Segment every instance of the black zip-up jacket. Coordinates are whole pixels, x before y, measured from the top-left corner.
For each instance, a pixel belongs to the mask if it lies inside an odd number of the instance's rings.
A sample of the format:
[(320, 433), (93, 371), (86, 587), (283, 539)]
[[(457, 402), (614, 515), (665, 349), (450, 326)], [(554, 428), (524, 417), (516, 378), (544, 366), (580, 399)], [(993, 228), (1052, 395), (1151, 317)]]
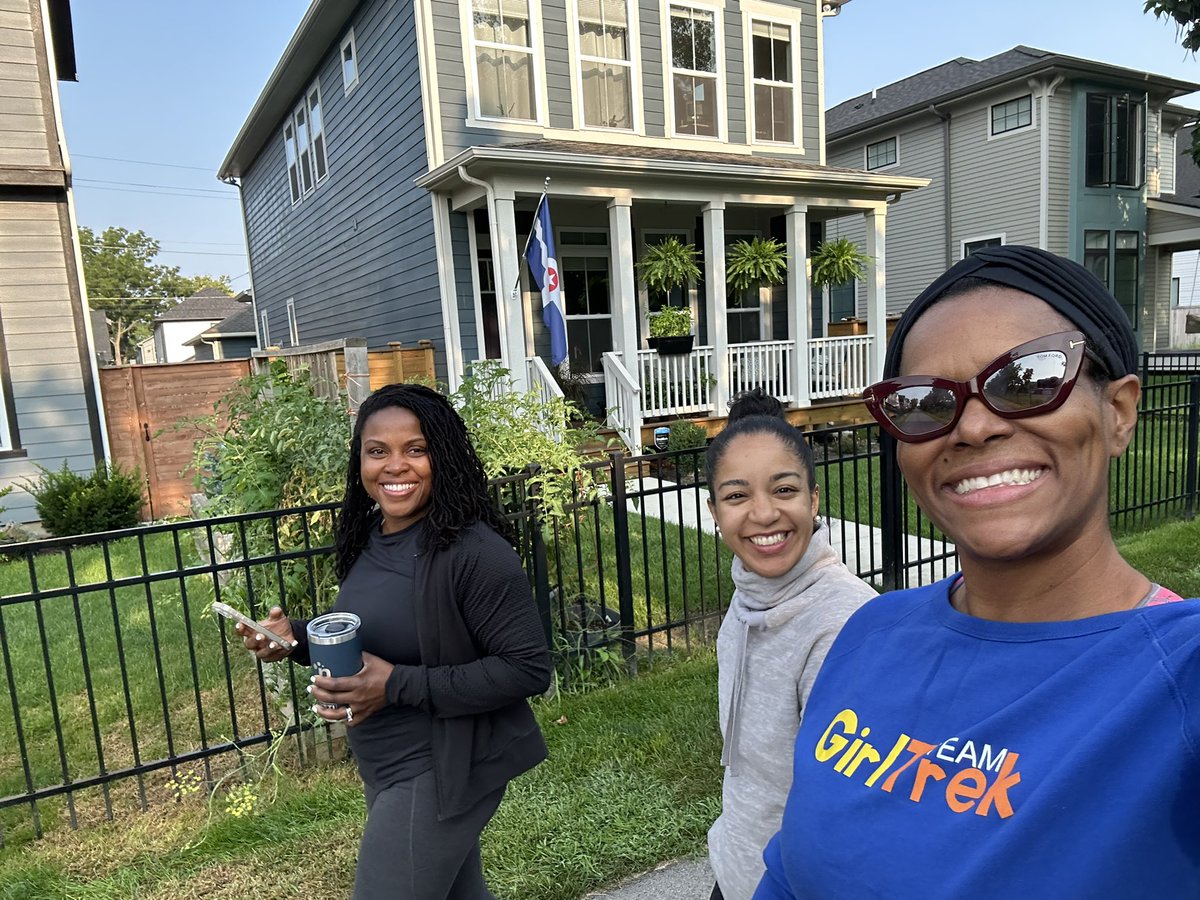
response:
[[(421, 665), (395, 665), (386, 689), (389, 702), (419, 708), (432, 716), (432, 753), (441, 820), (463, 813), (485, 796), (546, 759), (547, 747), (526, 698), (544, 692), (550, 685), (552, 666), (545, 635), (520, 558), (503, 537), (481, 521), (463, 530), (456, 542), (446, 548), (419, 553), (413, 591)], [(308, 658), (306, 622), (295, 621), (292, 629), (299, 642), (294, 655), (299, 663)]]

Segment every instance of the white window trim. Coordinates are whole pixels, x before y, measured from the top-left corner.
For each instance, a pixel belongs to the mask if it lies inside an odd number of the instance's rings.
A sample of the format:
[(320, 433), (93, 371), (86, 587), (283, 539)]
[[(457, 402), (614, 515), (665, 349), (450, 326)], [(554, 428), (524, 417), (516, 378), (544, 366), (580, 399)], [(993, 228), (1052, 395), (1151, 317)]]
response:
[(289, 334), (290, 346), (295, 347), (300, 345), (298, 330), (298, 325), (294, 298), (288, 298), (286, 302), (286, 308)]
[(1007, 244), (1007, 236), (1006, 232), (1000, 232), (971, 236), (960, 241), (960, 251), (959, 260), (966, 259), (966, 245), (979, 242), (996, 239), (1000, 240), (1002, 246)]
[[(725, 62), (723, 6), (703, 0), (659, 0), (662, 47), (664, 105), (667, 118), (667, 134), (673, 140), (693, 140), (703, 142), (727, 142), (728, 128), (727, 72)], [(675, 132), (675, 120), (670, 24), (670, 8), (673, 4), (711, 12), (714, 17), (717, 69), (715, 73), (716, 82), (718, 127), (716, 136), (697, 135)]]
[[(305, 91), (303, 102), (306, 110), (308, 123), (310, 144), (312, 148), (313, 181), (314, 189), (329, 176), (328, 154), (328, 141), (325, 129), (325, 108), (318, 78)], [(315, 91), (320, 109), (320, 131), (313, 131), (313, 124), (311, 96)], [(316, 164), (316, 140), (318, 136), (322, 138), (322, 154), (325, 165), (325, 175), (318, 175)]]
[[(294, 117), (290, 112), (283, 126), (283, 138), (285, 149), (285, 179), (287, 183), (291, 205), (294, 207), (300, 203), (304, 196), (303, 184), (300, 171), (299, 149), (296, 139)], [(292, 152), (295, 159), (294, 163), (288, 159), (289, 129), (291, 133)], [(292, 171), (294, 166), (296, 181), (293, 191), (292, 178)]]
[[(360, 83), (361, 74), (354, 30), (352, 27), (349, 32), (341, 42), (339, 48), (339, 62), (342, 73), (343, 81), (344, 95), (348, 96)], [(354, 65), (354, 78), (348, 83), (345, 79), (345, 50), (349, 45)]]
[[(1175, 194), (1177, 189), (1177, 171), (1179, 163), (1179, 158), (1177, 148), (1177, 134), (1164, 132), (1160, 130), (1159, 135), (1158, 171), (1159, 179), (1159, 194)], [(1171, 160), (1169, 179), (1163, 177), (1163, 173), (1168, 170), (1162, 165), (1164, 157)]]
[[(899, 140), (899, 135), (891, 135), (875, 141), (871, 141), (864, 145), (863, 168), (867, 171), (872, 172), (885, 171), (899, 166), (901, 159), (901, 143)], [(896, 151), (896, 158), (895, 162), (874, 168), (868, 168), (869, 154), (869, 147), (877, 145), (886, 142), (890, 140), (895, 141)]]
[[(467, 115), (466, 124), (471, 127), (498, 128), (521, 131), (544, 128), (547, 123), (547, 108), (544, 46), (540, 38), (543, 33), (541, 3), (536, 0), (526, 0), (529, 17), (529, 25), (531, 40), (529, 48), (533, 60), (532, 73), (534, 84), (534, 117), (530, 120), (483, 116), (479, 107), (480, 94), (475, 52), (476, 44), (473, 25), (473, 5), (471, 0), (463, 0), (459, 3), (460, 19), (460, 32), (462, 36), (463, 59), (470, 75), (465, 79), (467, 98)], [(488, 41), (486, 46), (494, 46)]]
[[(1032, 92), (1028, 92), (989, 104), (986, 109), (985, 120), (986, 137), (988, 141), (1005, 139), (1014, 136), (1034, 131), (1038, 128), (1040, 98), (1035, 96)], [(992, 129), (993, 115), (994, 108), (1023, 98), (1026, 96), (1030, 96), (1030, 124), (999, 133), (993, 133)]]
[[(648, 289), (635, 270), (638, 310), (641, 325), (640, 336), (640, 346), (644, 349), (648, 349), (649, 325)], [(645, 228), (639, 230), (639, 260), (648, 245), (647, 238), (661, 235), (682, 237), (685, 244), (694, 243), (694, 231), (686, 228)], [(698, 329), (698, 290), (696, 282), (689, 282), (684, 289), (694, 328)]]
[[(795, 147), (803, 151), (802, 96), (800, 42), (799, 30), (802, 14), (801, 10), (796, 10), (792, 19), (781, 16), (777, 8), (743, 0), (743, 31), (745, 102), (747, 125), (747, 140), (749, 144), (778, 148)], [(755, 115), (753, 63), (752, 28), (753, 21), (762, 21), (788, 28), (790, 33), (792, 80), (793, 140), (789, 142), (757, 140)]]
[(272, 346), (270, 337), (269, 316), (268, 311), (262, 311), (260, 315), (260, 349), (266, 349), (267, 347)]
[[(770, 335), (772, 331), (771, 304), (771, 297), (772, 287), (760, 284), (758, 295), (759, 342), (772, 339), (761, 337), (765, 334)], [(743, 240), (748, 240), (762, 236), (759, 231), (749, 230), (726, 230), (725, 235), (725, 249), (726, 255), (730, 244)], [(740, 309), (730, 309), (726, 301), (726, 315), (730, 314), (745, 315), (748, 311)], [(728, 299), (728, 283), (725, 290)]]
[[(285, 146), (285, 175), (292, 207), (296, 206), (315, 191), (317, 187), (329, 177), (328, 148), (328, 139), (325, 129), (325, 108), (318, 78), (307, 86), (296, 103), (292, 107), (282, 129), (282, 136)], [(299, 141), (299, 131), (296, 121), (296, 115), (303, 108), (308, 136), (309, 172), (312, 179), (311, 186), (306, 189), (304, 183), (304, 168)], [(291, 165), (287, 159), (287, 145), (289, 128), (292, 132), (295, 149), (298, 193), (293, 195), (291, 191)], [(325, 164), (325, 171), (323, 175), (318, 176), (315, 158), (315, 140), (318, 135), (324, 138), (323, 153)], [(321, 110), (320, 117), (321, 128), (319, 132), (313, 132), (310, 96), (315, 90)]]
[(0, 451), (7, 452), (21, 449), (13, 442), (7, 399), (4, 384), (0, 380)]
[(567, 17), (569, 60), (569, 69), (572, 87), (573, 126), (577, 130), (610, 134), (644, 134), (644, 110), (643, 91), (638, 90), (642, 83), (640, 33), (640, 26), (637, 3), (632, 0), (623, 0), (626, 6), (628, 35), (629, 66), (631, 86), (631, 108), (633, 120), (633, 129), (626, 129), (587, 125), (584, 120), (584, 102), (582, 86), (582, 70), (583, 56), (580, 45), (578, 6), (579, 0), (567, 0)]
[[(609, 319), (613, 350), (619, 350), (614, 326), (615, 320), (612, 307), (615, 300), (611, 280), (612, 265), (611, 258), (611, 235), (607, 227), (567, 227), (555, 228), (556, 248), (560, 262), (565, 254), (595, 258), (602, 258), (608, 260), (610, 277), (609, 292), (610, 313), (603, 314), (565, 315), (565, 297), (564, 299), (564, 316), (567, 322)], [(609, 241), (604, 246), (568, 244), (563, 241), (564, 234), (583, 234), (586, 233), (604, 233)], [(598, 372), (580, 373), (578, 378), (588, 384), (603, 383), (604, 375), (602, 370)], [(629, 361), (624, 361), (625, 366), (629, 367)]]

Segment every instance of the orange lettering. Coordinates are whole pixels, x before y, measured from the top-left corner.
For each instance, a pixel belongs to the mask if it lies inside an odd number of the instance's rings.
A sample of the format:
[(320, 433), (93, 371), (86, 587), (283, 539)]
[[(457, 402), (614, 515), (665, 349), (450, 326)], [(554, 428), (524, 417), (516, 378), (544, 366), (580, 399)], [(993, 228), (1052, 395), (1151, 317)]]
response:
[(927, 759), (922, 759), (919, 764), (910, 797), (913, 802), (920, 802), (926, 782), (931, 777), (938, 781), (944, 780), (947, 776), (944, 770), (938, 765)]
[[(965, 813), (974, 805), (974, 801), (980, 798), (984, 793), (986, 786), (986, 774), (977, 768), (967, 768), (960, 771), (953, 776), (946, 787), (946, 802), (955, 813)], [(967, 785), (967, 780), (973, 783)]]
[(1007, 790), (1021, 781), (1021, 774), (1013, 771), (1020, 754), (1010, 752), (1005, 758), (1004, 762), (994, 781), (987, 789), (975, 811), (976, 815), (987, 816), (994, 802), (997, 812), (1001, 818), (1007, 818), (1013, 814), (1013, 809), (1007, 795)]
[(936, 745), (921, 741), (913, 738), (905, 749), (912, 754), (912, 758), (887, 778), (882, 785), (882, 789), (891, 792), (899, 775), (916, 761), (933, 749)]

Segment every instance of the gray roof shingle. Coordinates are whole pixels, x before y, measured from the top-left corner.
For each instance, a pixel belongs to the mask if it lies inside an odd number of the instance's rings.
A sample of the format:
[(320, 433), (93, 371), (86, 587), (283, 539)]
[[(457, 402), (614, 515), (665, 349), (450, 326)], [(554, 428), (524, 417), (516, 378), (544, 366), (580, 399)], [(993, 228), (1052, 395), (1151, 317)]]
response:
[(180, 321), (221, 320), (249, 306), (217, 288), (204, 288), (156, 317), (154, 321)]

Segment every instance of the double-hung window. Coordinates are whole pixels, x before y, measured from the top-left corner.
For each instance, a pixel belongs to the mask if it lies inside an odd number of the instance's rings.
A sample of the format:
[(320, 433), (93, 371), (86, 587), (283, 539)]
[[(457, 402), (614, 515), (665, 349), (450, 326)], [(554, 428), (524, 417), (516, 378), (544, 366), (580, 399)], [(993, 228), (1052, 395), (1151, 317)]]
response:
[(792, 52), (794, 38), (792, 27), (788, 24), (754, 19), (750, 22), (751, 42), (754, 131), (755, 141), (795, 144), (795, 91)]
[(1143, 99), (1125, 94), (1088, 94), (1086, 101), (1085, 146), (1085, 184), (1090, 187), (1141, 187), (1144, 175), (1145, 107)]
[(537, 119), (535, 84), (535, 54), (529, 0), (471, 0), (472, 22), (472, 41), (474, 52), (477, 112), (483, 118), (533, 121)]
[(294, 298), (288, 298), (286, 302), (286, 311), (290, 343), (293, 347), (300, 345), (298, 330), (298, 324)]
[(311, 192), (328, 174), (322, 107), (319, 82), (314, 82), (308, 89), (284, 125), (285, 156), (292, 203), (297, 203)]
[(587, 127), (633, 130), (633, 66), (630, 41), (630, 17), (629, 0), (575, 0), (578, 25), (579, 81), (583, 124)]
[(354, 31), (352, 29), (341, 42), (340, 49), (340, 54), (343, 78), (344, 93), (348, 95), (359, 83), (358, 60)]
[(675, 134), (714, 137), (719, 136), (718, 101), (720, 87), (716, 13), (710, 9), (685, 5), (671, 4), (669, 8), (671, 84)]
[(898, 161), (898, 142), (896, 137), (892, 137), (866, 146), (866, 166), (867, 170), (873, 170), (895, 165)]

